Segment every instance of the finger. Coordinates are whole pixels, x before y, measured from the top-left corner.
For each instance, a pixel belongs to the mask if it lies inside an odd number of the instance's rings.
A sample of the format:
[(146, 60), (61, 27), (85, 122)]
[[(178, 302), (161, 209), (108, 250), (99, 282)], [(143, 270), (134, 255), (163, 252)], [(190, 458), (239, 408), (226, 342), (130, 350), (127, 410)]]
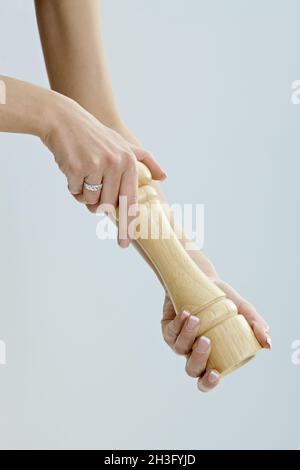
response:
[(102, 183), (102, 187), (100, 199), (100, 209), (101, 205), (105, 211), (108, 212), (109, 207), (116, 208), (118, 204), (119, 193), (120, 189), (121, 177), (121, 173), (116, 171), (107, 171), (103, 177)]
[[(101, 193), (102, 187), (99, 188), (99, 190), (94, 191), (87, 189), (84, 185), (83, 188), (83, 199), (86, 205), (94, 205), (98, 203), (100, 199), (100, 195)], [(89, 185), (101, 185), (102, 179), (102, 175), (92, 175), (85, 178), (84, 182)]]
[(237, 306), (238, 312), (244, 316), (252, 328), (259, 343), (265, 348), (271, 349), (271, 338), (269, 333), (270, 329), (269, 325), (257, 311), (253, 305), (242, 297), (239, 293), (228, 284), (223, 281), (216, 281), (216, 283), (235, 304)]
[(187, 374), (191, 377), (200, 377), (204, 373), (211, 350), (211, 342), (209, 338), (203, 336), (198, 339), (196, 345), (186, 363), (186, 370)]
[(99, 205), (99, 203), (92, 205), (86, 205), (86, 207), (91, 213), (96, 214), (98, 213)]
[[(118, 238), (119, 245), (123, 248), (127, 248), (130, 243), (130, 239), (129, 230), (131, 228), (131, 224), (135, 218), (135, 210), (137, 206), (138, 196), (138, 177), (136, 165), (135, 165), (130, 169), (125, 171), (122, 177), (120, 186), (119, 201), (119, 215)], [(133, 230), (130, 231), (133, 232), (135, 231)], [(133, 237), (134, 233), (132, 233)]]
[(170, 298), (166, 295), (163, 307), (163, 317), (160, 323), (169, 322), (175, 318), (176, 317), (176, 313), (174, 307)]
[(259, 315), (254, 306), (247, 301), (233, 288), (228, 284), (221, 280), (214, 282), (223, 290), (227, 297), (233, 301), (236, 305), (238, 309), (239, 313), (243, 314), (251, 326), (251, 324), (256, 321), (260, 321), (264, 326), (266, 330), (269, 330), (269, 327), (266, 321)]
[(197, 335), (199, 327), (199, 318), (191, 315), (185, 322), (183, 327), (177, 338), (173, 348), (176, 353), (181, 355), (185, 355), (189, 353), (191, 349)]
[(200, 391), (204, 392), (208, 392), (210, 391), (218, 385), (220, 381), (220, 374), (215, 370), (210, 370), (205, 373), (203, 377), (199, 379), (197, 384)]
[(163, 170), (155, 159), (153, 155), (142, 148), (132, 145), (131, 144), (131, 148), (135, 155), (138, 161), (140, 161), (144, 163), (149, 169), (152, 175), (152, 178), (156, 180), (162, 180), (166, 179), (167, 175), (165, 171)]
[(254, 306), (247, 301), (243, 300), (240, 304), (238, 308), (239, 313), (243, 315), (246, 319), (250, 325), (252, 327), (256, 337), (259, 342), (264, 348), (271, 349), (272, 345), (271, 338), (269, 333), (270, 329), (268, 325), (264, 319), (259, 315)]
[(83, 185), (84, 181), (83, 178), (71, 175), (71, 176), (68, 177), (68, 188), (70, 192), (73, 196), (77, 196), (81, 194), (82, 194), (83, 189)]
[(178, 336), (186, 320), (190, 315), (188, 311), (183, 311), (181, 315), (176, 315), (175, 318), (167, 323), (166, 322), (162, 325), (164, 338), (167, 343), (168, 344), (173, 348), (176, 342)]
[(267, 332), (271, 329), (270, 328), (266, 321), (259, 315), (257, 311), (253, 305), (249, 302), (242, 298), (240, 298), (240, 302), (237, 305), (239, 313), (240, 313), (246, 318), (248, 322), (251, 326), (255, 323), (260, 323)]

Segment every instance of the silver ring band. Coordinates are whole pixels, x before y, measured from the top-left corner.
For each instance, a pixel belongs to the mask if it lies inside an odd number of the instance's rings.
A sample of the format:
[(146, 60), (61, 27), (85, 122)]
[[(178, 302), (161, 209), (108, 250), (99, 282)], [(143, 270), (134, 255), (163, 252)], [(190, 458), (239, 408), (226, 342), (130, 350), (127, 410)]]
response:
[(101, 184), (89, 184), (85, 182), (84, 183), (84, 187), (87, 191), (96, 192), (100, 191), (101, 190), (103, 185)]

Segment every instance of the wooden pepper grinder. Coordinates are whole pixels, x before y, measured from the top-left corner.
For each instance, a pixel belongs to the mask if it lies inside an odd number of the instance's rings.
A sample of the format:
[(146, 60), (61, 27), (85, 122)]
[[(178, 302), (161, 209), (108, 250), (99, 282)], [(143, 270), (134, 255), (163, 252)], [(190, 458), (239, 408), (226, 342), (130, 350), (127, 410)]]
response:
[[(224, 292), (217, 287), (201, 270), (193, 261), (183, 247), (172, 228), (157, 195), (155, 188), (150, 184), (152, 180), (150, 172), (143, 164), (139, 162), (139, 224), (136, 225), (135, 234), (137, 242), (158, 272), (173, 303), (177, 314), (181, 314), (184, 309), (201, 319), (197, 336), (204, 335), (211, 340), (212, 349), (208, 363), (208, 369), (215, 369), (223, 376), (227, 375), (253, 358), (261, 348), (250, 326), (244, 317), (238, 313), (235, 304), (225, 296)], [(144, 237), (143, 232), (148, 226), (148, 236)]]

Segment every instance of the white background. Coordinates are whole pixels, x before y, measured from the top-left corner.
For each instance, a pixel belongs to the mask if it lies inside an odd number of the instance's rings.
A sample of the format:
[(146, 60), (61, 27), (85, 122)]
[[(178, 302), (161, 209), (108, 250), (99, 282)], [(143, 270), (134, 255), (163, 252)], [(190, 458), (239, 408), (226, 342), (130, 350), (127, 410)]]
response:
[[(300, 444), (299, 417), (299, 389), (300, 367), (291, 363), (292, 342), (300, 337), (299, 302), (299, 150), (300, 105), (291, 105), (291, 82), (300, 78), (300, 5), (298, 0), (102, 0), (102, 16), (107, 52), (118, 101), (126, 123), (162, 163), (170, 176), (164, 187), (171, 202), (205, 203), (205, 250), (214, 261), (221, 275), (253, 302), (271, 325), (274, 348), (272, 352), (262, 352), (254, 361), (225, 380), (217, 390), (207, 396), (198, 392), (194, 381), (184, 374), (184, 360), (168, 350), (161, 337), (160, 323), (163, 294), (155, 277), (132, 248), (122, 252), (113, 241), (99, 241), (96, 237), (97, 220), (71, 199), (66, 190), (66, 184), (47, 149), (32, 136), (0, 135), (1, 236), (0, 253), (0, 338), (7, 344), (7, 366), (0, 366), (0, 447), (4, 449), (75, 448), (157, 448), (184, 449), (297, 448)], [(0, 1), (0, 55), (1, 73), (48, 86), (35, 21), (33, 2), (26, 0)]]

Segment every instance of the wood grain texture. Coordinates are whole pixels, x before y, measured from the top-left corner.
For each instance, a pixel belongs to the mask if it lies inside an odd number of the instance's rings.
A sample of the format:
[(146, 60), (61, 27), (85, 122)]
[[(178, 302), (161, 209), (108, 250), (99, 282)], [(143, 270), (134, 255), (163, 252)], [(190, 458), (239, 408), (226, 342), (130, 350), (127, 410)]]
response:
[(212, 349), (208, 364), (208, 369), (217, 369), (223, 377), (253, 358), (261, 348), (250, 326), (243, 316), (238, 314), (235, 304), (225, 297), (224, 293), (208, 278), (194, 262), (185, 250), (172, 229), (167, 216), (159, 201), (155, 189), (151, 184), (151, 175), (149, 171), (143, 164), (139, 163), (139, 223), (136, 228), (136, 238), (139, 245), (158, 271), (178, 315), (185, 309), (201, 319), (200, 325), (197, 337), (204, 334), (211, 339)]

